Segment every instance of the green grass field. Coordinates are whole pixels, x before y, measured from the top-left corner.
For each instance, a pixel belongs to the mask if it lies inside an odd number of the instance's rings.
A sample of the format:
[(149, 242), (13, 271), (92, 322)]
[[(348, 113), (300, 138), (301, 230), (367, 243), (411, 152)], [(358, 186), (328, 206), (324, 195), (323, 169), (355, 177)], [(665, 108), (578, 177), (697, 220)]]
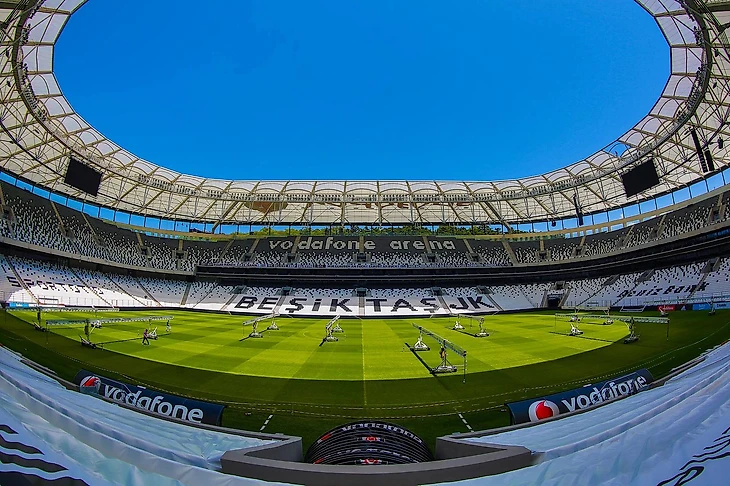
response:
[[(340, 320), (344, 332), (336, 334), (338, 342), (321, 344), (327, 319), (277, 318), (279, 331), (263, 331), (263, 339), (246, 338), (251, 328), (242, 329), (240, 316), (189, 314), (176, 312), (172, 321), (173, 331), (166, 335), (164, 322), (112, 324), (92, 331), (92, 341), (104, 344), (105, 350), (177, 366), (226, 373), (275, 378), (313, 380), (367, 380), (413, 379), (429, 377), (428, 369), (404, 346), (406, 342), (412, 345), (418, 337), (418, 331), (412, 327), (411, 320)], [(465, 333), (452, 330), (454, 319), (420, 319), (419, 324), (467, 350), (468, 354), (467, 369), (469, 374), (535, 364), (598, 349), (623, 338), (628, 331), (622, 323), (610, 326), (584, 325), (584, 338), (570, 339), (564, 335), (570, 326), (549, 315), (534, 314), (530, 316), (508, 315), (490, 318), (488, 322), (491, 335), (488, 339), (478, 339), (466, 333), (478, 331), (465, 320)], [(425, 362), (434, 367), (440, 361), (437, 341), (426, 339), (432, 351), (419, 353)], [(53, 332), (75, 339), (84, 332), (81, 326), (72, 327), (50, 326)], [(158, 328), (159, 339), (148, 346), (141, 346), (142, 331), (149, 326)], [(44, 315), (48, 319), (69, 319), (69, 312)], [(99, 317), (125, 317), (125, 313), (105, 313)], [(452, 361), (461, 367), (463, 360), (453, 354)], [(21, 316), (26, 319), (33, 319), (32, 313)], [(74, 313), (72, 318), (88, 316)], [(268, 324), (262, 323), (260, 331)]]
[[(490, 337), (478, 339), (468, 334), (479, 330), (463, 320), (467, 332), (452, 331), (454, 318), (391, 320), (340, 320), (344, 333), (338, 333), (339, 342), (320, 345), (328, 319), (279, 317), (277, 321), (280, 331), (265, 331), (263, 339), (245, 338), (251, 330), (240, 325), (246, 316), (174, 311), (99, 313), (98, 318), (173, 314), (171, 334), (165, 334), (165, 321), (148, 324), (158, 328), (159, 339), (144, 347), (140, 337), (148, 322), (111, 324), (92, 331), (92, 341), (106, 345), (96, 350), (82, 347), (78, 342), (84, 327), (52, 327), (52, 332), (38, 333), (28, 323), (36, 318), (31, 311), (10, 311), (2, 321), (1, 342), (69, 379), (82, 367), (104, 375), (175, 393), (225, 403), (224, 425), (258, 431), (268, 416), (273, 415), (265, 431), (304, 436), (305, 446), (330, 427), (362, 417), (381, 418), (409, 427), (430, 441), (440, 435), (469, 430), (457, 414), (461, 413), (474, 430), (509, 424), (503, 403), (574, 387), (647, 366), (657, 377), (730, 337), (730, 313), (720, 312), (712, 318), (701, 312), (677, 312), (672, 315), (669, 340), (664, 325), (640, 324), (641, 341), (631, 345), (622, 344), (628, 330), (620, 321), (608, 326), (583, 321), (583, 337), (568, 337), (569, 323), (547, 312), (496, 315), (484, 318)], [(432, 376), (426, 368), (439, 363), (437, 342), (424, 338), (432, 351), (419, 353), (422, 363), (403, 343), (413, 344), (419, 337), (414, 322), (467, 350), (468, 357), (465, 383), (461, 358), (451, 354), (450, 361), (460, 367), (458, 373)], [(44, 313), (43, 319), (95, 318), (93, 313), (70, 312)]]

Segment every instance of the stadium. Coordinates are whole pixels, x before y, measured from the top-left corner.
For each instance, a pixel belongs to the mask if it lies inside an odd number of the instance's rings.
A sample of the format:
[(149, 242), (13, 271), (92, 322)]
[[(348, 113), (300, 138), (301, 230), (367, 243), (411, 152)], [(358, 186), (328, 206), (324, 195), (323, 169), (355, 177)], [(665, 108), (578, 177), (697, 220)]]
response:
[(72, 109), (54, 74), (54, 48), (68, 21), (87, 0), (1, 0), (0, 233), (0, 484), (393, 484), (726, 484), (730, 381), (730, 198), (728, 145), (730, 129), (730, 3), (720, 0), (637, 0), (668, 42), (672, 70), (654, 107), (625, 134), (576, 163), (537, 176), (497, 181), (365, 180), (229, 180), (192, 176), (142, 159), (109, 140)]

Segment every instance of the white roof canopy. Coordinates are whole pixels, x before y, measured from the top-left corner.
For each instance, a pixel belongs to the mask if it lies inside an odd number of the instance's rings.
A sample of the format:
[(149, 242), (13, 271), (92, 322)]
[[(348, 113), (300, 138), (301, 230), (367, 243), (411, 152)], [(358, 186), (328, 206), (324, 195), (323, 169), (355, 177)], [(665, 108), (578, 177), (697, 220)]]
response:
[[(29, 10), (9, 8), (13, 2), (0, 2), (0, 16), (7, 19), (0, 59), (0, 100), (0, 154), (4, 170), (48, 189), (101, 206), (157, 218), (219, 223), (286, 224), (388, 224), (507, 223), (553, 220), (575, 216), (575, 194), (584, 214), (607, 211), (678, 189), (705, 177), (688, 129), (694, 126), (704, 147), (711, 148), (717, 168), (726, 165), (727, 147), (719, 149), (716, 143), (720, 138), (730, 141), (730, 129), (726, 123), (730, 104), (730, 50), (723, 26), (730, 21), (730, 9), (726, 2), (689, 0), (641, 0), (637, 2), (655, 18), (671, 49), (671, 73), (663, 92), (649, 113), (616, 141), (572, 165), (537, 176), (513, 180), (491, 181), (256, 181), (208, 179), (179, 173), (139, 158), (109, 140), (78, 115), (64, 96), (53, 72), (54, 46), (68, 19), (86, 0), (48, 0)], [(628, 200), (619, 176), (628, 167), (653, 156), (661, 184)], [(98, 194), (95, 198), (62, 183), (71, 154), (104, 174)]]

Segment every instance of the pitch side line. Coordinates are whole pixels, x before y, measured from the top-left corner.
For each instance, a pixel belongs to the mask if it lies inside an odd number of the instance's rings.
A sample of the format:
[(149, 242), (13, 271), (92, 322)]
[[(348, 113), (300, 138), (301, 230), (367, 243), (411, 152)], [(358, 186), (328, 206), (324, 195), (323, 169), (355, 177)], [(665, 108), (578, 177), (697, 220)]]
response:
[(273, 415), (274, 414), (270, 414), (266, 420), (265, 421), (263, 425), (261, 426), (260, 431), (263, 431), (266, 427), (271, 419), (272, 419)]
[(471, 427), (461, 413), (457, 413), (459, 417), (471, 433), (473, 431), (472, 427)]

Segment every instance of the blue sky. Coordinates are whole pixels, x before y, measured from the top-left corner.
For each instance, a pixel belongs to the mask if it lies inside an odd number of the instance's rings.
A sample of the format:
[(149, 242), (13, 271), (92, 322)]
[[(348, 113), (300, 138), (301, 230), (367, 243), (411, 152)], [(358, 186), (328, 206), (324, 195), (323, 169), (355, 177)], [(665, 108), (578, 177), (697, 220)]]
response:
[(246, 179), (402, 179), (493, 180), (531, 175), (564, 166), (590, 154), (622, 134), (646, 114), (660, 94), (669, 73), (669, 49), (653, 19), (631, 0), (527, 0), (518, 2), (419, 0), (240, 0), (205, 9), (207, 3), (184, 0), (136, 3), (91, 0), (73, 16), (59, 41), (54, 65), (61, 87), (76, 110), (105, 135), (142, 158), (182, 172), (211, 177)]

